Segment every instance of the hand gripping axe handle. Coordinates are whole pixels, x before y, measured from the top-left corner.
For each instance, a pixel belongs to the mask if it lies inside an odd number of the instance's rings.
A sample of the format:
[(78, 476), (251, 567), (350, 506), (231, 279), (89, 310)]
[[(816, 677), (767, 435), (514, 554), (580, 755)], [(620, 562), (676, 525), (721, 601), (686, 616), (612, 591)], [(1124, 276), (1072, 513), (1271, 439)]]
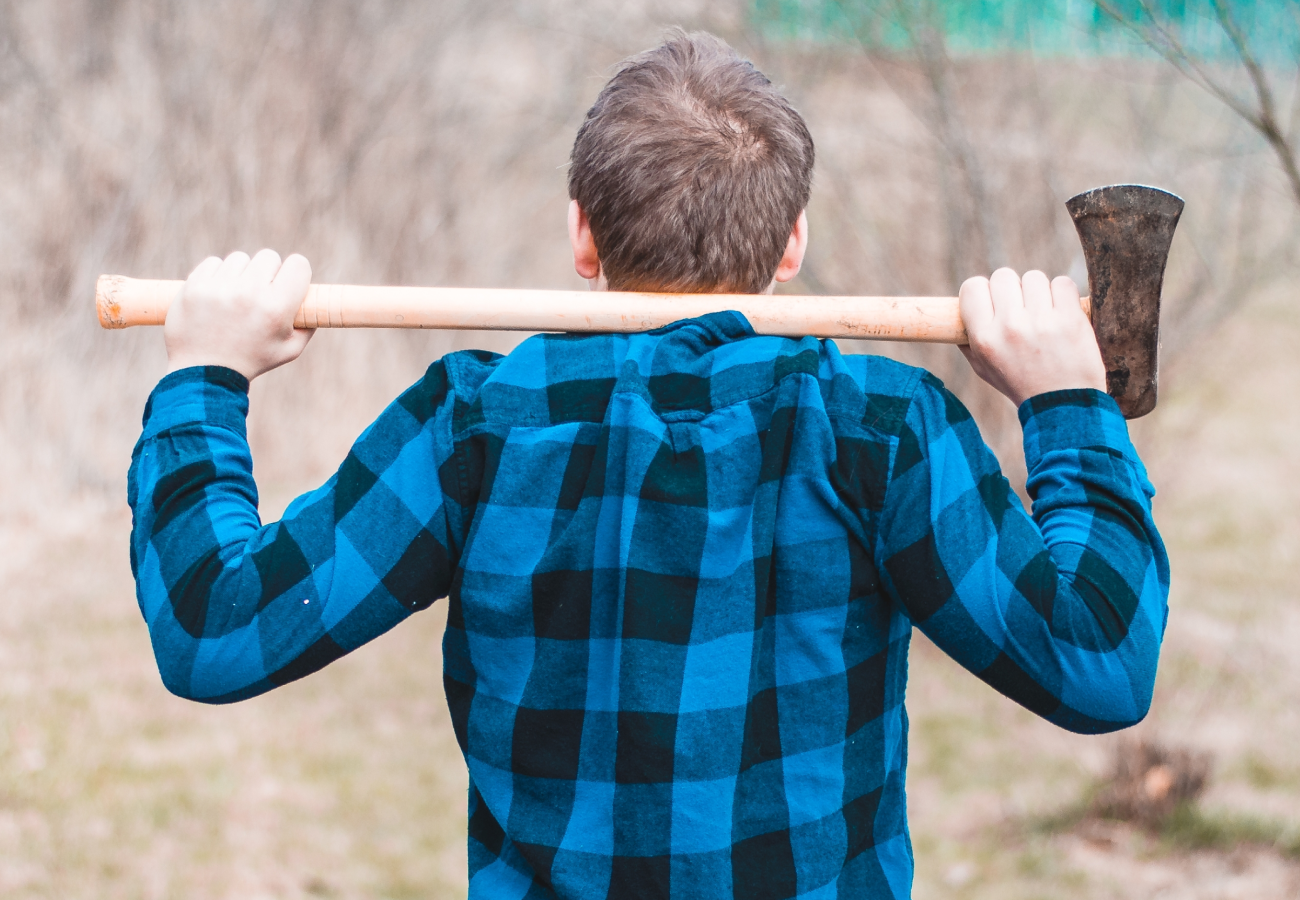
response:
[[(299, 328), (379, 327), (613, 333), (644, 332), (682, 319), (722, 310), (740, 310), (759, 334), (966, 344), (967, 338), (956, 297), (889, 297), (639, 293), (463, 288), (390, 287), (313, 284), (294, 321)], [(1085, 300), (1107, 370), (1107, 387), (1128, 419), (1144, 415), (1155, 407), (1161, 289), (1167, 254), (1184, 201), (1165, 191), (1140, 185), (1114, 185), (1078, 194), (1066, 203), (1079, 233), (1089, 276), (1091, 294)], [(97, 281), (96, 302), (101, 326), (112, 329), (164, 323), (169, 305), (181, 290), (182, 281), (145, 280), (104, 274)]]

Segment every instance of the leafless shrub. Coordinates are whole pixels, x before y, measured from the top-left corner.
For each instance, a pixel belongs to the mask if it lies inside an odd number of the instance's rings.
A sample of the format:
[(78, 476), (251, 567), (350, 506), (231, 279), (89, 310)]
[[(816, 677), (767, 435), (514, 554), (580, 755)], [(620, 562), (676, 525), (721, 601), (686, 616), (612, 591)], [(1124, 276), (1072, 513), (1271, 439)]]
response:
[(1207, 785), (1212, 765), (1210, 754), (1179, 747), (1171, 747), (1152, 741), (1123, 741), (1116, 747), (1112, 772), (1091, 804), (1091, 813), (1096, 816), (1135, 822), (1151, 828), (1162, 823), (1182, 804), (1197, 801)]
[[(1134, 34), (1167, 61), (1183, 76), (1221, 102), (1259, 135), (1269, 146), (1282, 170), (1295, 200), (1300, 203), (1300, 155), (1297, 150), (1296, 120), (1293, 112), (1288, 123), (1280, 107), (1272, 69), (1251, 44), (1251, 40), (1227, 0), (1210, 0), (1208, 11), (1232, 49), (1233, 63), (1226, 68), (1218, 61), (1204, 58), (1185, 43), (1176, 24), (1149, 0), (1136, 0), (1136, 6), (1121, 7), (1110, 0), (1095, 0), (1097, 7), (1106, 15)], [(1246, 89), (1241, 91), (1233, 81), (1245, 81)], [(1294, 18), (1299, 11), (1293, 5), (1288, 14)]]
[[(1169, 267), (1165, 347), (1175, 352), (1291, 264), (1259, 249), (1294, 235), (1295, 211), (1285, 200), (1261, 142), (1236, 119), (1157, 63), (954, 58), (925, 21), (915, 21), (916, 47), (773, 43), (751, 28), (746, 3), (472, 2), (229, 0), (197, 5), (172, 0), (61, 0), (0, 7), (0, 270), (0, 458), (5, 510), (55, 508), (70, 493), (119, 498), (140, 409), (164, 362), (158, 332), (101, 334), (92, 322), (90, 296), (99, 272), (180, 278), (204, 255), (265, 246), (307, 254), (320, 281), (574, 287), (564, 229), (564, 165), (579, 118), (617, 59), (652, 44), (670, 23), (716, 30), (755, 58), (807, 115), (818, 143), (810, 256), (794, 291), (854, 294), (954, 294), (959, 279), (1004, 264), (1084, 276), (1078, 244), (1060, 203), (1073, 192), (1113, 181), (1149, 181), (1181, 192), (1190, 200)], [(296, 490), (324, 477), (379, 408), (443, 351), (475, 344), (504, 350), (514, 339), (472, 334), (320, 334), (302, 361), (257, 383), (250, 426), (260, 482)], [(978, 382), (954, 349), (862, 346), (932, 368), (968, 402), (1016, 482), (1020, 433), (1010, 404)]]
[[(63, 0), (51, 4), (0, 4), (0, 166), (11, 175), (0, 186), (0, 307), (10, 326), (0, 338), (0, 452), (6, 509), (52, 507), (70, 491), (119, 496), (143, 398), (163, 369), (158, 332), (103, 334), (94, 326), (89, 303), (95, 277), (103, 271), (180, 278), (204, 256), (264, 246), (307, 254), (319, 280), (379, 283), (572, 286), (564, 229), (564, 167), (575, 128), (609, 64), (655, 40), (663, 26), (637, 4), (530, 4), (453, 0), (443, 3), (234, 0), (199, 5), (169, 0)], [(513, 341), (464, 334), (321, 334), (302, 362), (258, 384), (251, 429), (261, 480), (296, 486), (324, 477), (362, 426), (433, 357), (470, 341), (504, 349)], [(665, 11), (677, 22), (701, 18), (689, 3)]]
[[(1062, 204), (1074, 193), (1111, 182), (1141, 182), (1171, 189), (1188, 199), (1166, 272), (1162, 335), (1164, 361), (1175, 360), (1193, 341), (1268, 287), (1293, 273), (1297, 215), (1266, 143), (1237, 117), (1157, 60), (1038, 58), (1023, 53), (981, 58), (953, 56), (933, 20), (934, 5), (875, 0), (845, 6), (900, 20), (910, 45), (885, 45), (869, 27), (857, 30), (855, 43), (824, 45), (764, 44), (763, 50), (808, 110), (818, 142), (818, 186), (813, 199), (813, 239), (803, 287), (830, 293), (952, 294), (962, 278), (1002, 265), (1070, 275), (1084, 288), (1087, 280), (1080, 244)], [(951, 347), (872, 347), (933, 369), (971, 406), (1014, 483), (1019, 469), (1019, 428), (1009, 403), (981, 384)]]

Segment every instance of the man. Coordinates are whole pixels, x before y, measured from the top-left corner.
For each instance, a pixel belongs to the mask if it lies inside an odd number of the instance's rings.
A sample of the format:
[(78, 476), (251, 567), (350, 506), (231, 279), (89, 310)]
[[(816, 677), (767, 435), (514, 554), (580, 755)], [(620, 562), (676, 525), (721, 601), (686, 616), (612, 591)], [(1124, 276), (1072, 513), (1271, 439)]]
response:
[[(443, 357), (367, 429), (328, 484), (294, 502), (279, 523), (261, 527), (244, 428), (248, 380), (299, 355), (311, 334), (291, 327), (311, 274), (306, 260), (263, 252), (200, 263), (166, 322), (170, 370), (150, 398), (130, 477), (133, 566), (163, 679), (172, 692), (209, 703), (244, 699), (314, 671), (446, 595), (445, 684), (454, 726), (469, 768), (470, 897), (908, 897), (913, 871), (904, 800), (906, 653), (913, 624), (990, 686), (1073, 732), (1106, 732), (1139, 722), (1148, 708), (1166, 613), (1168, 564), (1150, 512), (1151, 487), (1105, 384), (1099, 352), (1072, 281), (1003, 270), (961, 286), (973, 368), (1019, 406), (1035, 518), (1026, 516), (962, 405), (928, 373), (873, 356), (841, 356), (833, 343), (755, 336), (740, 313), (715, 313), (641, 335), (536, 336), (505, 357), (472, 351)], [(665, 45), (626, 62), (590, 110), (574, 144), (569, 225), (576, 270), (596, 288), (762, 292), (800, 270), (814, 148), (803, 121), (760, 73), (714, 37), (676, 33)]]

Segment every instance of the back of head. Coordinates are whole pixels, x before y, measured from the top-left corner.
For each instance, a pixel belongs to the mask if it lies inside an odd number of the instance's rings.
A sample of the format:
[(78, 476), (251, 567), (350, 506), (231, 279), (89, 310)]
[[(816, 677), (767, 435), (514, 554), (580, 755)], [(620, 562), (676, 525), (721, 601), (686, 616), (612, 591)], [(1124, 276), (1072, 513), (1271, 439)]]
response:
[(814, 157), (813, 141), (803, 120), (763, 74), (720, 39), (708, 34), (676, 32), (662, 46), (626, 60), (591, 107), (574, 143), (568, 191), (586, 213), (605, 277), (611, 290), (759, 293), (771, 283), (795, 222), (808, 201)]

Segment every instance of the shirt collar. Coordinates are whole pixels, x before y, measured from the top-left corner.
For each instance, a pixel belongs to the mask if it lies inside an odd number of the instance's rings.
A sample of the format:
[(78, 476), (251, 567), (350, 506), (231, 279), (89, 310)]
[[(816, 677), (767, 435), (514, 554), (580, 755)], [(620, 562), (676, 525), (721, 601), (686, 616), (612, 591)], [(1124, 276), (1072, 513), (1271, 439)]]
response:
[(647, 333), (654, 335), (663, 335), (692, 328), (703, 336), (708, 344), (719, 345), (756, 336), (756, 332), (742, 313), (733, 309), (705, 314), (697, 317), (682, 319)]

